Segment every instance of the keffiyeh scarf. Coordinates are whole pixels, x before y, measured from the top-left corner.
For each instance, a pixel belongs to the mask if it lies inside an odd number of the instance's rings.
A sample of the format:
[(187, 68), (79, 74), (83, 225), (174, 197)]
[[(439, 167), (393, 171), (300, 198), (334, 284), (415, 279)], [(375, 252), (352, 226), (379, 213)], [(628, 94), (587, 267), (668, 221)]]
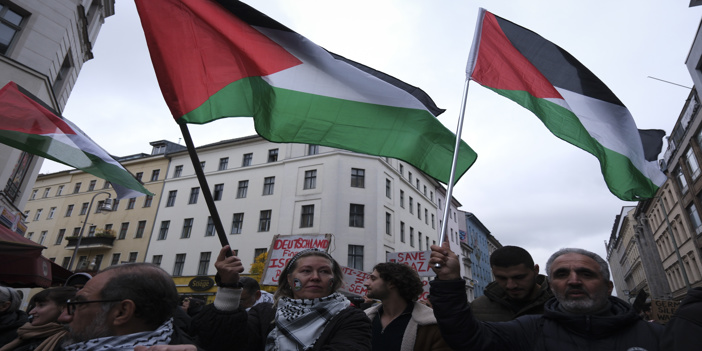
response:
[(328, 321), (350, 305), (349, 300), (338, 292), (325, 297), (314, 299), (295, 299), (284, 297), (279, 300), (275, 318), (275, 327), (268, 336), (266, 342), (266, 351), (283, 350), (310, 350), (321, 334)]
[(120, 336), (103, 337), (90, 340), (69, 345), (64, 347), (64, 351), (98, 351), (121, 350), (133, 350), (135, 346), (141, 345), (145, 346), (162, 345), (169, 344), (173, 333), (173, 319), (171, 318), (154, 331), (149, 331), (136, 333)]

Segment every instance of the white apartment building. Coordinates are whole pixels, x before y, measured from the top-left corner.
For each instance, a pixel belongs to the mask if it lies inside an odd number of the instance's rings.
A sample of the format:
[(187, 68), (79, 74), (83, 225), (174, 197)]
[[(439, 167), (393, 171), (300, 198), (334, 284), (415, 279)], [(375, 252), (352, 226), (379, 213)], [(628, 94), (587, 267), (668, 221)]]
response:
[[(377, 263), (384, 262), (386, 252), (420, 251), (437, 242), (443, 210), (447, 203), (443, 186), (403, 161), (359, 154), (347, 151), (315, 145), (271, 143), (256, 135), (198, 147), (197, 152), (230, 244), (242, 261), (247, 273), (256, 256), (269, 249), (274, 235), (319, 234), (332, 234), (330, 253), (342, 265), (368, 271)], [(213, 265), (221, 246), (187, 152), (172, 153), (146, 258), (147, 262), (157, 263), (175, 277), (214, 275)], [(461, 205), (455, 200), (450, 203), (451, 208), (447, 236), (453, 250), (460, 253), (456, 207)]]

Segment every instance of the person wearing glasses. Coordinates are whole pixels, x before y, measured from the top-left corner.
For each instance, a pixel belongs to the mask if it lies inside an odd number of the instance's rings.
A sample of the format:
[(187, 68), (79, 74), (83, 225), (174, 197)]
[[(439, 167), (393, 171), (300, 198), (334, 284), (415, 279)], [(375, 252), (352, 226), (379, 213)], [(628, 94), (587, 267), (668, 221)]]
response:
[(67, 307), (59, 320), (68, 324), (68, 334), (62, 348), (66, 351), (132, 349), (137, 350), (156, 345), (181, 345), (178, 350), (196, 350), (194, 343), (183, 331), (174, 326), (173, 316), (178, 306), (178, 295), (175, 285), (168, 273), (159, 267), (149, 263), (127, 263), (107, 268), (90, 279), (74, 298), (67, 302)]
[(17, 338), (17, 329), (26, 323), (28, 319), (26, 312), (20, 309), (21, 301), (21, 297), (17, 290), (9, 287), (0, 286), (0, 348), (13, 340)]
[(17, 329), (18, 338), (4, 345), (0, 350), (3, 351), (51, 351), (60, 349), (62, 339), (66, 334), (64, 326), (58, 322), (59, 317), (66, 306), (66, 301), (71, 298), (76, 294), (76, 289), (72, 287), (59, 287), (43, 290), (36, 294), (32, 299), (32, 308), (29, 313), (31, 320)]

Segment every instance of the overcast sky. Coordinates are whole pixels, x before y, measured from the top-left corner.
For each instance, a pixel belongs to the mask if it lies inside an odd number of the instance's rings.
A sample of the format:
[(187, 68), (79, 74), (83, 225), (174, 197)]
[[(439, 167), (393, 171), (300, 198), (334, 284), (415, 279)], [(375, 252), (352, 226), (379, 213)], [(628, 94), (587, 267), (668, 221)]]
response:
[[(310, 0), (250, 0), (246, 2), (326, 49), (384, 72), (426, 91), (446, 112), (438, 118), (452, 131), (456, 129), (465, 78), (465, 66), (473, 36), (479, 6), (533, 31), (565, 49), (597, 75), (630, 110), (640, 129), (663, 129), (669, 134), (689, 94), (689, 89), (648, 78), (653, 77), (690, 87), (692, 83), (685, 62), (701, 18), (702, 8), (688, 8), (689, 1), (617, 0), (565, 1), (561, 0), (497, 1), (360, 0), (348, 1)], [(529, 250), (543, 271), (548, 255), (563, 247), (586, 248), (606, 257), (604, 242), (609, 239), (615, 217), (623, 206), (636, 204), (619, 200), (606, 187), (595, 157), (554, 137), (533, 114), (515, 103), (471, 82), (462, 137), (478, 154), (478, 160), (456, 185), (454, 195), (462, 204), (461, 210), (473, 212), (503, 245), (519, 245)], [(119, 156), (150, 151), (149, 142), (163, 139), (179, 142), (180, 132), (165, 104), (157, 83), (133, 0), (116, 0), (116, 15), (106, 19), (94, 48), (94, 59), (85, 63), (63, 114), (112, 154)], [(249, 118), (233, 118), (190, 128), (196, 145), (255, 134)], [(61, 165), (46, 161), (42, 173), (66, 169)]]

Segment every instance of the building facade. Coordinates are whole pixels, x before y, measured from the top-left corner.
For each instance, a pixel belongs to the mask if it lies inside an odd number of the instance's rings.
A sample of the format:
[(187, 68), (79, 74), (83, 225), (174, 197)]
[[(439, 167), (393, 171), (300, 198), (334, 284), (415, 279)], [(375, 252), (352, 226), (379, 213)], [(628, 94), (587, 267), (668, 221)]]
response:
[[(487, 285), (494, 280), (489, 261), (490, 255), (498, 248), (502, 246), (496, 238), (492, 236), (489, 230), (477, 217), (474, 213), (468, 212), (462, 212), (462, 217), (465, 224), (466, 237), (462, 247), (470, 247), (470, 250), (466, 249), (464, 250), (466, 254), (470, 254), (471, 273), (470, 280), (466, 279), (472, 289), (468, 289), (468, 293), (472, 292), (472, 299), (469, 295), (469, 301), (480, 296), (482, 296)], [(464, 257), (464, 267), (466, 264), (466, 258)]]

